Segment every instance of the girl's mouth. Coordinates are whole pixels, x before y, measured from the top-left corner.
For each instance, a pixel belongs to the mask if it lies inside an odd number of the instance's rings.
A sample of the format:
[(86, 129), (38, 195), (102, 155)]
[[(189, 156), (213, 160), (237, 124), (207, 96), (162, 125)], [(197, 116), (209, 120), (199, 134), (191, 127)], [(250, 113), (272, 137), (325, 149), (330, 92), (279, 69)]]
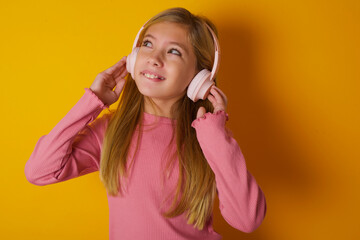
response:
[(158, 76), (153, 74), (147, 73), (142, 73), (145, 77), (153, 81), (159, 82), (160, 81), (165, 80), (165, 78), (163, 77)]

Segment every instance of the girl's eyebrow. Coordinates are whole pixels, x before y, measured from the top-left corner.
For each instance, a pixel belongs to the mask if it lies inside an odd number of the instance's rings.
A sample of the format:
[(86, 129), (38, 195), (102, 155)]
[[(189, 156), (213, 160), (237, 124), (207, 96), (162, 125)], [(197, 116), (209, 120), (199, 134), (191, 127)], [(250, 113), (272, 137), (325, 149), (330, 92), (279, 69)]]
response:
[[(188, 54), (188, 50), (185, 46), (185, 45), (182, 44), (177, 42), (175, 42), (173, 41), (168, 43), (173, 44), (179, 46), (181, 48)], [(149, 34), (147, 34), (143, 37), (146, 38), (144, 37), (149, 37), (155, 39), (156, 41), (156, 39), (153, 35)]]

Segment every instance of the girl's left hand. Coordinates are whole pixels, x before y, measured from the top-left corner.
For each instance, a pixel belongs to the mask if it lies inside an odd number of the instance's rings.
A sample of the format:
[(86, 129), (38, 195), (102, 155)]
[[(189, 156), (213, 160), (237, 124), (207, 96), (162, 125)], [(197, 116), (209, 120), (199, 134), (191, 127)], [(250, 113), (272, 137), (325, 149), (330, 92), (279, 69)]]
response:
[[(222, 110), (226, 112), (227, 102), (227, 98), (225, 94), (218, 88), (214, 85), (213, 85), (207, 98), (212, 104), (214, 108), (213, 114), (214, 113), (215, 113)], [(197, 118), (199, 118), (203, 116), (206, 112), (205, 108), (204, 107), (200, 107), (198, 110), (197, 114)]]

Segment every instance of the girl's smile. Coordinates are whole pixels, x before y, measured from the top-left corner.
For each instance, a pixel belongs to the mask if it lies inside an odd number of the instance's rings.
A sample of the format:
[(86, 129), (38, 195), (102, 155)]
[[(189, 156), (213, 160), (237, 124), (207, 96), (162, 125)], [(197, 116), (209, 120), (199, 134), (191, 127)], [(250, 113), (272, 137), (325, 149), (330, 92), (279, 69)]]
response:
[(162, 76), (154, 72), (153, 72), (146, 70), (142, 72), (143, 75), (151, 80), (156, 82), (157, 81), (161, 81), (166, 79)]

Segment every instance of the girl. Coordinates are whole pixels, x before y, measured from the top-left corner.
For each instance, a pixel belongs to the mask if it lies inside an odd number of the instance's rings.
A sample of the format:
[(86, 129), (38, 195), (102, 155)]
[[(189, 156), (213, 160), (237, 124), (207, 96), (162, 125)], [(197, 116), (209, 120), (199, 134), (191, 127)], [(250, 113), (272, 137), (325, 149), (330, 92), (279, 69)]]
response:
[[(28, 181), (36, 185), (46, 185), (64, 181), (99, 170), (101, 179), (107, 191), (109, 206), (109, 235), (111, 239), (222, 239), (212, 228), (212, 212), (215, 195), (219, 196), (219, 208), (224, 219), (233, 227), (244, 232), (252, 232), (262, 223), (266, 212), (266, 204), (264, 195), (253, 176), (247, 170), (245, 160), (237, 143), (225, 126), (228, 116), (226, 112), (227, 99), (224, 93), (212, 83), (207, 88), (200, 96), (200, 101), (189, 92), (195, 76), (204, 69), (215, 69), (217, 43), (215, 26), (205, 17), (197, 16), (182, 8), (173, 8), (162, 12), (150, 19), (139, 33), (139, 41), (135, 41), (136, 48), (128, 57), (124, 57), (112, 67), (98, 74), (90, 88), (85, 88), (85, 93), (70, 111), (49, 133), (39, 139), (32, 154), (25, 167), (25, 173)], [(97, 118), (101, 111), (117, 101), (120, 96), (119, 105), (117, 109)]]

